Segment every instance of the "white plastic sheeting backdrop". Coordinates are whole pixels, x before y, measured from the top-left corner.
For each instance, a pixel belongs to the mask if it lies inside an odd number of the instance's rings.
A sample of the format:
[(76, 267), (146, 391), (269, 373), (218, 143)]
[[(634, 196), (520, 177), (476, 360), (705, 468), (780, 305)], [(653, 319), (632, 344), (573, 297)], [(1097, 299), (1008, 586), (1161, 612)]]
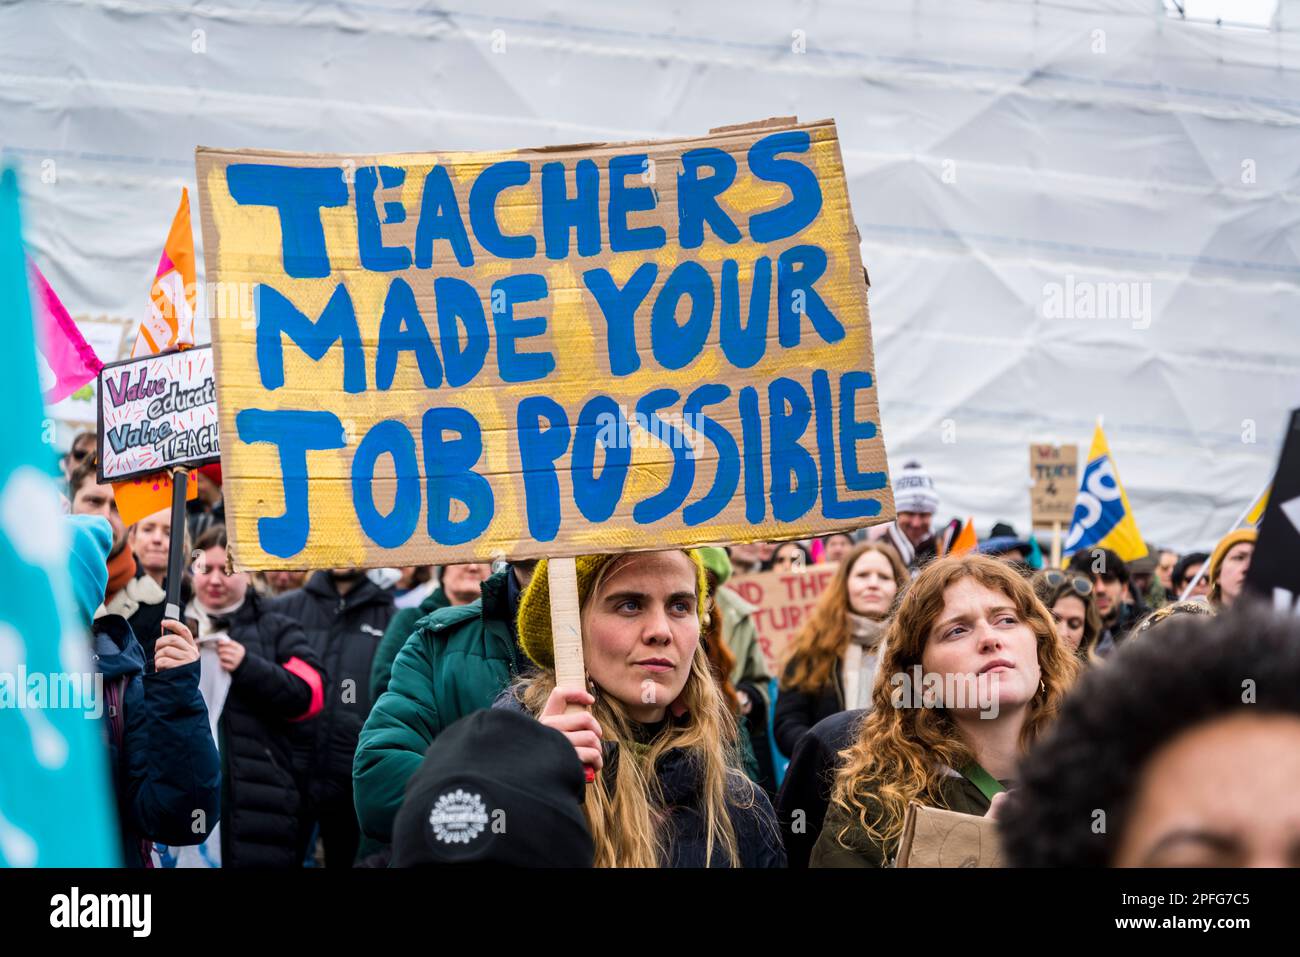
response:
[[(1087, 442), (1100, 414), (1144, 536), (1180, 548), (1211, 544), (1270, 475), (1290, 408), (1300, 404), (1300, 266), (1295, 225), (1300, 213), (1300, 35), (1286, 31), (1234, 31), (1168, 19), (1159, 0), (1039, 3), (1016, 0), (881, 0), (868, 3), (743, 1), (732, 4), (476, 3), (471, 10), (404, 2), (57, 0), (0, 4), (0, 149), (24, 166), (30, 241), (38, 262), (73, 314), (140, 315), (181, 184), (192, 187), (195, 145), (360, 152), (516, 146), (696, 134), (718, 125), (775, 115), (837, 119), (868, 268), (884, 433), (893, 465), (916, 457), (933, 472), (942, 502), (938, 519), (973, 513), (982, 530), (1000, 518), (1028, 527), (1027, 445), (1032, 441)], [(1102, 293), (1097, 318), (1053, 311), (1053, 289)], [(1107, 308), (1105, 290), (1136, 282), (1128, 309)]]

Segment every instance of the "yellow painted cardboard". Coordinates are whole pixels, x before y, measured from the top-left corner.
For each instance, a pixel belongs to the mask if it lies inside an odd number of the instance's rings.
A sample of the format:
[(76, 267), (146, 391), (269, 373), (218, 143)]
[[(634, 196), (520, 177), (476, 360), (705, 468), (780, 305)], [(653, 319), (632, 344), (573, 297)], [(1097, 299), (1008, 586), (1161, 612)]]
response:
[(1078, 445), (1062, 445), (1030, 444), (1031, 520), (1034, 527), (1048, 527), (1057, 522), (1068, 526), (1072, 518), (1079, 484), (1078, 471)]
[[(236, 564), (244, 569), (398, 566), (807, 537), (891, 520), (894, 513), (879, 419), (865, 277), (834, 122), (799, 124), (791, 118), (729, 128), (695, 139), (518, 150), (349, 156), (199, 148), (196, 159), (207, 275), (216, 288), (213, 328), (227, 524)], [(467, 335), (473, 319), (441, 325), (435, 287), (471, 290), (481, 307), (483, 336)], [(596, 273), (618, 289), (654, 273), (627, 326), (595, 292)], [(454, 342), (467, 351), (486, 339), (484, 362), (450, 385)], [(357, 340), (341, 307), (343, 338), (323, 334), (322, 312), (329, 303), (351, 305)], [(551, 424), (537, 409), (562, 410), (568, 428), (555, 428), (553, 449), (519, 423)], [(639, 403), (668, 398), (660, 414), (677, 432), (636, 415)], [(398, 320), (405, 283), (419, 320)], [(751, 314), (751, 290), (770, 271), (770, 285)], [(462, 222), (467, 263), (447, 237)], [(329, 446), (281, 456), (283, 448), (299, 441)], [(520, 293), (542, 281), (546, 294), (530, 302)], [(392, 369), (392, 383), (378, 379), (381, 352)], [(595, 464), (574, 470), (579, 447)], [(612, 330), (632, 328), (635, 350)], [(584, 225), (563, 229), (566, 208)], [(722, 489), (702, 507), (722, 468)], [(426, 412), (444, 428), (424, 433)], [(519, 185), (492, 186), (510, 172)]]

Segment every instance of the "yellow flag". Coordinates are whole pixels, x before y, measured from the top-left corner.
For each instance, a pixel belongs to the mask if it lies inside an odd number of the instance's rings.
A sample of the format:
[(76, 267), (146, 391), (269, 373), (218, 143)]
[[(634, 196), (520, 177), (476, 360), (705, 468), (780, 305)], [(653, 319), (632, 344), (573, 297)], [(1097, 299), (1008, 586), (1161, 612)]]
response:
[(1263, 514), (1267, 507), (1271, 490), (1271, 483), (1255, 502), (1245, 519), (1245, 523), (1258, 526)]
[(1068, 554), (1091, 548), (1110, 548), (1125, 562), (1141, 558), (1147, 554), (1146, 546), (1139, 531), (1100, 423), (1096, 427), (1076, 500), (1075, 510), (1063, 551)]

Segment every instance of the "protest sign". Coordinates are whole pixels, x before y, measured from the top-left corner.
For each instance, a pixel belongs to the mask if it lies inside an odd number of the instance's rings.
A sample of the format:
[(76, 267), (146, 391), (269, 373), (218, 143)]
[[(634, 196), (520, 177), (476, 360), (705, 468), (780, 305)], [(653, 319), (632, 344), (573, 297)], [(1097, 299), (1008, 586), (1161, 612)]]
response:
[(212, 315), (227, 518), (235, 564), (250, 569), (382, 566), (577, 554), (811, 536), (888, 521), (893, 509), (879, 419), (865, 281), (834, 122), (786, 121), (722, 130), (698, 139), (543, 148), (507, 152), (340, 156), (198, 149), (196, 162), (207, 271), (223, 302), (252, 302), (252, 316), (225, 308)]
[(98, 403), (99, 482), (117, 482), (157, 473), (178, 465), (198, 465), (219, 461), (220, 455), (212, 349), (205, 346), (178, 352), (129, 359), (105, 365), (99, 374)]
[(1246, 588), (1269, 602), (1279, 611), (1300, 615), (1300, 564), (1296, 557), (1300, 552), (1300, 409), (1292, 412), (1288, 429), (1259, 529), (1259, 534), (1246, 577)]
[(724, 586), (732, 589), (757, 609), (753, 616), (759, 643), (771, 675), (780, 676), (788, 645), (811, 615), (821, 595), (831, 583), (838, 568), (838, 564), (820, 564), (793, 571), (770, 571), (736, 576)]
[(903, 830), (895, 867), (902, 868), (998, 868), (1006, 866), (995, 820), (985, 816), (978, 816), (927, 806), (912, 800), (906, 810)]
[(1030, 476), (1033, 483), (1031, 493), (1031, 518), (1033, 528), (1050, 527), (1057, 523), (1066, 524), (1072, 520), (1079, 486), (1078, 469), (1078, 445), (1030, 444)]

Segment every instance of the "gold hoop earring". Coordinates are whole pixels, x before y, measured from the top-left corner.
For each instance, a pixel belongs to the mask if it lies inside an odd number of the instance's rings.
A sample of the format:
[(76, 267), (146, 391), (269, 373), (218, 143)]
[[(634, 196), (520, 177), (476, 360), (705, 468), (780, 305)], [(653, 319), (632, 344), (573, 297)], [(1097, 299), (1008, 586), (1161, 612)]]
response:
[(1045, 684), (1042, 678), (1040, 676), (1040, 693), (1046, 698), (1047, 690)]

